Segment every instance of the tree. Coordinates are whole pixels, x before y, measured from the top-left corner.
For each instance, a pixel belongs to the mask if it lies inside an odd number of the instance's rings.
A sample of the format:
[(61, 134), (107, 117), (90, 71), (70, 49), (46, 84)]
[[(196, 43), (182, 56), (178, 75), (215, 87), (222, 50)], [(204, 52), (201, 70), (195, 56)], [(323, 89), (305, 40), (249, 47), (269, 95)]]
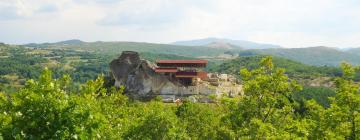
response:
[(341, 67), (343, 71), (343, 76), (336, 78), (336, 96), (333, 98), (331, 98), (332, 102), (331, 107), (327, 111), (326, 117), (327, 119), (328, 128), (334, 132), (329, 134), (330, 137), (336, 136), (338, 137), (342, 137), (346, 139), (354, 139), (359, 138), (360, 134), (360, 127), (358, 127), (360, 124), (360, 98), (359, 83), (354, 82), (353, 80), (355, 73), (359, 71), (360, 69), (359, 67), (354, 67), (350, 64), (346, 63), (341, 63)]
[(185, 129), (187, 134), (193, 139), (212, 139), (217, 137), (217, 130), (219, 126), (220, 118), (219, 116), (221, 112), (217, 111), (216, 107), (212, 105), (204, 104), (194, 103), (187, 101), (177, 108), (176, 113), (180, 121), (180, 125), (182, 125)]
[(325, 138), (326, 134), (330, 132), (326, 130), (327, 121), (326, 123), (325, 118), (326, 111), (324, 107), (320, 105), (313, 99), (311, 100), (305, 101), (305, 112), (300, 116), (302, 116), (301, 121), (305, 123), (303, 124), (307, 124), (306, 129), (308, 133), (307, 138), (310, 139), (321, 139)]
[(342, 64), (343, 76), (335, 79), (336, 87), (336, 95), (330, 99), (330, 106), (319, 105), (316, 100), (306, 100), (302, 99), (298, 101), (293, 99), (293, 94), (298, 93), (301, 98), (311, 94), (320, 93), (325, 93), (329, 90), (309, 90), (296, 92), (302, 88), (297, 83), (287, 77), (283, 69), (274, 68), (271, 57), (266, 57), (260, 62), (260, 67), (252, 70), (242, 69), (241, 74), (243, 84), (244, 96), (234, 98), (224, 97), (218, 100), (217, 104), (210, 104), (186, 102), (179, 106), (172, 104), (165, 104), (161, 102), (161, 97), (149, 102), (141, 102), (128, 99), (124, 92), (124, 87), (117, 88), (104, 85), (105, 81), (101, 74), (96, 80), (87, 81), (79, 90), (73, 90), (74, 83), (69, 75), (57, 75), (54, 79), (51, 70), (45, 69), (37, 80), (28, 80), (23, 88), (13, 93), (0, 93), (0, 139), (140, 139), (302, 139), (358, 139), (360, 132), (360, 98), (359, 83), (353, 81), (355, 72), (360, 71), (360, 67), (354, 67), (347, 63)]
[(25, 87), (16, 93), (12, 94), (8, 99), (1, 94), (0, 104), (1, 106), (0, 111), (6, 115), (1, 116), (0, 119), (5, 121), (2, 122), (0, 132), (5, 139), (52, 139), (63, 138), (67, 139), (74, 138), (81, 138), (83, 139), (97, 137), (102, 130), (100, 128), (107, 122), (102, 115), (98, 113), (96, 106), (88, 106), (92, 104), (96, 104), (96, 100), (89, 100), (89, 98), (83, 98), (77, 95), (66, 92), (67, 86), (71, 83), (69, 77), (65, 76), (60, 79), (53, 79), (51, 71), (47, 69), (45, 69), (40, 77), (38, 81), (28, 80)]
[(295, 82), (290, 80), (284, 73), (284, 69), (274, 69), (272, 61), (272, 57), (267, 57), (262, 59), (260, 65), (262, 67), (250, 71), (246, 69), (241, 69), (241, 76), (244, 84), (243, 85), (245, 96), (241, 98), (236, 109), (231, 111), (229, 118), (232, 123), (232, 127), (239, 136), (240, 137), (259, 139), (265, 138), (266, 137), (286, 135), (285, 129), (290, 129), (291, 126), (283, 124), (293, 123), (293, 113), (294, 113), (292, 96), (290, 95), (295, 91), (297, 91), (302, 88)]
[(176, 116), (174, 112), (165, 106), (162, 102), (156, 101), (151, 101), (153, 102), (149, 103), (149, 107), (144, 109), (142, 113), (145, 115), (141, 121), (128, 129), (128, 131), (124, 134), (123, 138), (126, 139), (143, 139), (147, 140), (158, 139), (183, 139), (187, 138), (187, 136), (184, 130), (179, 123), (180, 123)]

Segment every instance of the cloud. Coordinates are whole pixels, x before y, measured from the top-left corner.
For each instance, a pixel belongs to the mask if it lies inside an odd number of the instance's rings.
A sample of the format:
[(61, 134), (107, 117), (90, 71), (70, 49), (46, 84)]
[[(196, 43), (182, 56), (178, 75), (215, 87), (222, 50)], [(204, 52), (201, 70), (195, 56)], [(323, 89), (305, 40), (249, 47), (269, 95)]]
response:
[(5, 1), (0, 1), (0, 20), (12, 20), (22, 18), (30, 14), (31, 10), (22, 3), (22, 1), (15, 1), (3, 0)]
[(38, 7), (38, 10), (35, 11), (41, 13), (56, 12), (58, 10), (57, 6), (54, 4), (44, 4), (46, 5), (42, 5), (39, 9)]
[(196, 7), (198, 8), (204, 5), (207, 5), (205, 1), (192, 2), (188, 0), (175, 0), (171, 1), (167, 0), (154, 0), (150, 1), (144, 0), (133, 0), (131, 1), (127, 0), (117, 4), (119, 4), (116, 9), (112, 10), (107, 10), (107, 15), (96, 23), (100, 25), (111, 26), (124, 26), (132, 28), (139, 28), (144, 30), (151, 29), (155, 30), (158, 29), (165, 29), (162, 27), (167, 27), (169, 28), (174, 25), (183, 20), (186, 13), (189, 9)]
[(324, 45), (340, 47), (360, 46), (359, 34), (360, 30), (360, 2), (356, 0), (345, 1), (341, 0), (270, 0), (150, 0), (51, 0), (0, 0), (0, 41), (18, 43), (59, 41), (65, 39), (77, 38), (90, 41), (103, 40), (118, 40), (141, 41), (163, 43), (187, 39), (202, 38), (211, 36), (254, 41), (265, 43), (279, 44), (285, 47), (303, 47), (317, 45)]
[(18, 14), (16, 10), (17, 9), (15, 9), (12, 7), (0, 7), (0, 20), (9, 20), (21, 18), (20, 14), (19, 16)]
[[(60, 0), (54, 3), (50, 2), (46, 0), (37, 0), (33, 1), (19, 0), (2, 0), (4, 1), (0, 1), (0, 20), (10, 20), (25, 19), (29, 20), (36, 19), (43, 14), (52, 13), (57, 12), (59, 9), (58, 5), (61, 5), (62, 1)], [(65, 1), (67, 0), (63, 0), (63, 2)]]
[(91, 3), (104, 4), (111, 4), (116, 3), (121, 1), (123, 0), (74, 0), (74, 2), (84, 4), (84, 3), (87, 4)]

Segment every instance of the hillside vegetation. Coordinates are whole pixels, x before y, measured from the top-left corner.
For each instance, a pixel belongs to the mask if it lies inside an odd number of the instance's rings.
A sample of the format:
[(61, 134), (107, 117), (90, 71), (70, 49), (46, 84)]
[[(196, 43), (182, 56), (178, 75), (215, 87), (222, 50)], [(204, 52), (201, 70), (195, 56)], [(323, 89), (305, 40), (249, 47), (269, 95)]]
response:
[(193, 57), (200, 56), (215, 56), (224, 53), (228, 49), (218, 48), (214, 48), (210, 49), (202, 47), (196, 46), (183, 46), (164, 44), (147, 43), (133, 42), (89, 42), (77, 43), (73, 43), (67, 44), (62, 42), (60, 43), (34, 44), (29, 44), (24, 46), (35, 47), (47, 48), (60, 49), (64, 49), (79, 50), (99, 53), (104, 54), (118, 54), (124, 51), (128, 51), (147, 52), (152, 53), (173, 54), (183, 56)]
[[(283, 58), (279, 57), (273, 57), (273, 63), (276, 68), (282, 68), (286, 69), (285, 74), (290, 78), (295, 80), (299, 83), (304, 86), (303, 90), (294, 93), (294, 100), (295, 100), (301, 103), (305, 101), (314, 99), (321, 105), (324, 107), (329, 107), (330, 102), (328, 98), (335, 95), (334, 89), (331, 87), (325, 87), (320, 84), (316, 86), (308, 86), (314, 83), (313, 79), (319, 80), (325, 83), (322, 84), (330, 84), (331, 81), (322, 81), (321, 77), (328, 77), (332, 78), (337, 77), (342, 75), (341, 69), (336, 67), (331, 67), (321, 66), (323, 67), (309, 65)], [(261, 66), (258, 62), (266, 56), (242, 56), (244, 57), (239, 57), (235, 59), (226, 61), (220, 64), (210, 66), (209, 69), (211, 72), (215, 72), (231, 74), (236, 75), (241, 80), (240, 69), (244, 68), (252, 70), (260, 67)], [(357, 81), (359, 81), (359, 71), (354, 78)]]
[[(273, 57), (273, 62), (277, 68), (284, 68), (287, 70), (286, 73), (289, 77), (297, 79), (310, 79), (318, 77), (329, 76), (329, 77), (340, 76), (341, 72), (339, 68), (334, 67), (320, 66), (316, 66), (308, 65), (298, 62), (284, 58), (278, 57)], [(239, 74), (240, 69), (243, 68), (254, 69), (259, 67), (260, 65), (258, 63), (261, 59), (265, 57), (266, 56), (241, 56), (235, 59), (226, 61), (218, 65), (214, 65), (209, 68), (210, 71), (215, 72), (225, 73), (232, 74)]]
[(356, 65), (360, 64), (360, 56), (358, 55), (340, 51), (332, 48), (324, 47), (311, 47), (307, 48), (292, 48), (288, 49), (284, 48), (280, 49), (271, 49), (257, 50), (253, 50), (255, 53), (260, 54), (272, 55), (286, 58), (300, 62), (307, 64), (313, 65), (328, 66), (338, 66), (340, 63), (345, 61)]
[[(131, 43), (124, 47), (115, 43), (111, 45), (100, 47), (103, 42), (97, 42), (99, 46), (77, 40), (72, 40), (55, 43), (50, 43), (28, 48), (21, 46), (0, 44), (0, 62), (0, 139), (265, 139), (354, 139), (358, 137), (360, 132), (360, 97), (359, 86), (356, 79), (360, 69), (345, 63), (341, 65), (343, 70), (337, 67), (325, 66), (314, 66), (279, 57), (251, 56), (263, 53), (249, 51), (248, 56), (243, 56), (230, 60), (218, 60), (210, 59), (209, 70), (213, 72), (227, 73), (237, 75), (243, 85), (245, 95), (232, 98), (226, 96), (214, 99), (215, 103), (193, 103), (186, 100), (178, 104), (168, 104), (162, 103), (160, 98), (156, 98), (149, 102), (141, 102), (130, 99), (125, 95), (124, 87), (117, 89), (110, 84), (106, 76), (108, 72), (109, 62), (120, 54), (121, 50), (130, 49), (133, 44), (133, 49), (140, 50), (141, 58), (153, 61), (160, 59), (196, 59), (203, 55), (216, 56), (224, 53), (236, 56), (237, 51), (231, 51), (227, 49), (217, 49), (198, 49), (193, 52), (188, 48), (179, 48), (179, 53), (169, 48), (170, 53), (163, 53), (165, 46), (142, 47), (137, 43)], [(319, 77), (330, 77), (334, 85), (330, 87), (302, 87), (297, 81)], [(181, 55), (189, 52), (193, 53), (189, 55)]]
[(359, 85), (352, 80), (354, 73), (360, 69), (349, 64), (342, 64), (343, 76), (335, 78), (336, 86), (335, 95), (329, 102), (329, 106), (323, 107), (314, 100), (303, 100), (299, 102), (293, 98), (295, 93), (301, 91), (301, 86), (286, 76), (285, 70), (274, 67), (271, 57), (266, 57), (260, 60), (259, 67), (251, 70), (245, 69), (241, 70), (245, 96), (233, 98), (223, 97), (215, 100), (215, 104), (194, 103), (187, 101), (177, 104), (167, 104), (160, 102), (161, 99), (157, 98), (149, 102), (141, 102), (129, 100), (124, 94), (124, 87), (118, 89), (104, 86), (104, 79), (100, 77), (82, 84), (80, 90), (72, 90), (73, 83), (69, 75), (64, 75), (54, 80), (50, 70), (45, 69), (37, 80), (28, 80), (22, 89), (14, 93), (0, 93), (0, 139), (229, 139), (308, 139), (357, 139), (360, 134), (360, 98)]
[[(30, 47), (52, 49), (62, 49), (82, 51), (110, 55), (117, 55), (123, 51), (129, 51), (146, 52), (158, 54), (170, 54), (189, 57), (193, 57), (211, 59), (218, 59), (219, 57), (227, 52), (231, 52), (233, 54), (240, 54), (240, 56), (259, 55), (270, 55), (287, 58), (291, 60), (297, 61), (305, 64), (321, 66), (337, 66), (344, 61), (354, 64), (360, 64), (360, 54), (347, 51), (342, 51), (327, 47), (292, 48), (279, 48), (279, 46), (242, 41), (242, 45), (231, 44), (234, 40), (225, 40), (226, 42), (208, 42), (214, 39), (209, 39), (201, 40), (195, 40), (195, 43), (190, 43), (194, 41), (175, 43), (182, 45), (162, 44), (135, 42), (85, 42), (78, 40), (71, 40), (54, 43), (32, 44), (27, 44), (23, 46)], [(258, 48), (256, 49), (251, 49), (252, 47)], [(206, 45), (202, 45), (205, 41)], [(224, 61), (224, 58), (219, 59)], [(220, 39), (215, 39), (216, 40), (222, 40)], [(262, 48), (261, 46), (266, 46)]]
[(345, 52), (355, 54), (360, 55), (360, 48), (352, 48), (350, 49), (345, 51)]
[[(118, 54), (97, 53), (72, 49), (68, 49), (42, 48), (25, 48), (21, 46), (7, 45), (0, 45), (0, 91), (14, 91), (20, 87), (24, 86), (26, 79), (38, 77), (44, 67), (47, 67), (53, 71), (55, 77), (58, 78), (65, 74), (70, 74), (75, 84), (84, 83), (89, 80), (94, 80), (98, 75), (103, 74), (108, 76), (109, 70), (109, 63), (114, 59), (118, 57), (121, 52)], [(195, 59), (195, 58), (169, 54), (160, 54), (156, 53), (142, 52), (140, 54), (142, 58), (153, 62), (159, 59)]]

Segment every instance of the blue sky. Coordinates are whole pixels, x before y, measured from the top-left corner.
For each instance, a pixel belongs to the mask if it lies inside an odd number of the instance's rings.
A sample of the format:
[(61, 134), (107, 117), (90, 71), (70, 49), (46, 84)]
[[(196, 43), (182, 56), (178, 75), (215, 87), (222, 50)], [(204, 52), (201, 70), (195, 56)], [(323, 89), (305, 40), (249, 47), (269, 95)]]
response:
[(253, 41), (255, 42), (276, 44), (285, 47), (302, 47), (317, 46), (342, 47), (360, 47), (360, 1), (356, 0), (55, 0), (0, 0), (0, 42), (16, 44), (35, 42), (53, 42), (70, 39), (80, 39), (86, 41), (132, 41), (162, 43), (167, 43), (180, 40), (196, 39), (210, 37), (215, 37)]

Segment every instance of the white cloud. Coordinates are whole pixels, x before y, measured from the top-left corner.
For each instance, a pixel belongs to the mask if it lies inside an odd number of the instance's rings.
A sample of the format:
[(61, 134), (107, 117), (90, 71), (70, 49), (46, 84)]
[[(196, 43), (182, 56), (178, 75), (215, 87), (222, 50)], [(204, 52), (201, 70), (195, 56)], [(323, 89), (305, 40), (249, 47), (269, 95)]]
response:
[(111, 0), (13, 0), (1, 0), (0, 5), (0, 41), (12, 43), (45, 42), (76, 38), (88, 41), (105, 40), (122, 40), (156, 42), (166, 43), (178, 40), (202, 38), (211, 36), (238, 39), (277, 44), (287, 47), (302, 47), (320, 45), (339, 47), (351, 47), (360, 46), (360, 2), (353, 0), (344, 1), (339, 0), (226, 0)]

